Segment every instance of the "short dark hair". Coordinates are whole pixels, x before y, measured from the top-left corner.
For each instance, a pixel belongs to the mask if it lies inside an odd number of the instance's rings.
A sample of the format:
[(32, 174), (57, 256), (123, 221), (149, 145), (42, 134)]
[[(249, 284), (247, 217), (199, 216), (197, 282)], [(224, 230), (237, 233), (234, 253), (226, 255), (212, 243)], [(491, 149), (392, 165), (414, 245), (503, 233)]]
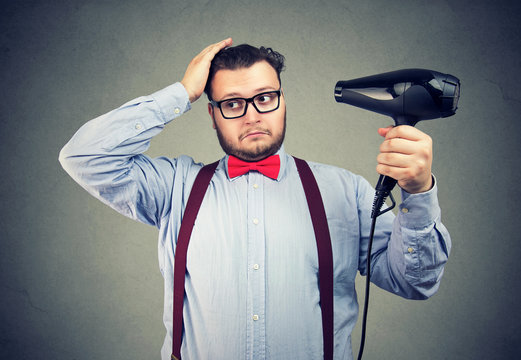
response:
[(213, 100), (211, 95), (212, 89), (211, 83), (217, 71), (225, 69), (230, 70), (234, 70), (242, 68), (247, 68), (261, 61), (265, 61), (273, 67), (277, 74), (279, 82), (280, 84), (280, 74), (284, 67), (284, 63), (285, 59), (283, 55), (270, 48), (261, 47), (259, 48), (246, 44), (242, 44), (240, 45), (226, 48), (217, 53), (212, 61), (206, 85), (204, 90), (209, 100)]

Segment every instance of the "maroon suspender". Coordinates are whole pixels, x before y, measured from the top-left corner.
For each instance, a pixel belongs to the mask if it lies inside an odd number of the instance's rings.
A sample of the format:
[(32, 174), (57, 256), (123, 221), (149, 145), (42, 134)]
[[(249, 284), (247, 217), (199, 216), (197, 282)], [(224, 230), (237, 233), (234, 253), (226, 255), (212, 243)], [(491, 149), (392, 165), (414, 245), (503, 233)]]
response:
[(322, 198), (315, 178), (307, 162), (298, 158), (294, 158), (303, 185), (314, 229), (317, 245), (319, 272), (320, 301), (322, 316), (323, 340), (324, 360), (333, 360), (334, 336), (333, 287), (333, 268), (332, 249), (330, 235), (326, 215)]
[[(308, 164), (303, 160), (294, 157), (303, 186), (309, 208), (317, 244), (319, 271), (320, 300), (322, 316), (324, 360), (333, 360), (334, 334), (333, 307), (333, 265), (331, 241), (326, 215), (322, 199), (316, 180)], [(171, 358), (177, 360), (181, 360), (181, 347), (183, 327), (183, 317), (184, 287), (186, 268), (186, 257), (188, 245), (196, 217), (210, 181), (219, 162), (216, 162), (203, 167), (197, 176), (192, 188), (185, 211), (179, 232), (175, 254), (173, 297), (173, 337), (172, 341), (173, 351)]]
[(178, 360), (182, 359), (180, 354), (183, 329), (183, 308), (185, 289), (186, 258), (188, 245), (194, 224), (201, 204), (211, 179), (219, 162), (219, 161), (205, 166), (200, 170), (192, 187), (184, 213), (179, 233), (175, 252), (173, 290), (173, 336), (172, 340), (173, 352), (171, 358)]

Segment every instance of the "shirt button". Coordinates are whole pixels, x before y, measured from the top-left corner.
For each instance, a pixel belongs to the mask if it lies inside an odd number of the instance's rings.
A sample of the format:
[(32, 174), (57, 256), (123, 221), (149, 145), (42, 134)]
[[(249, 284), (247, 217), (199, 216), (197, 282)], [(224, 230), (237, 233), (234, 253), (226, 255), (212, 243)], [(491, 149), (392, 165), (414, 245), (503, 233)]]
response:
[(141, 130), (142, 129), (142, 125), (140, 123), (136, 123), (138, 124), (135, 124), (135, 129), (137, 130)]
[(181, 110), (180, 109), (179, 107), (175, 107), (174, 112), (175, 114), (179, 114)]
[(409, 212), (409, 209), (404, 207), (404, 209), (403, 207), (401, 211), (403, 211), (401, 212), (405, 214)]
[(411, 247), (410, 247), (406, 250), (410, 253), (413, 253), (414, 251), (415, 250)]
[(252, 319), (255, 321), (258, 321), (259, 320), (259, 316), (257, 315), (253, 315)]
[(253, 267), (254, 270), (258, 270), (260, 268), (259, 264), (254, 264)]
[(253, 224), (258, 225), (259, 223), (259, 219), (255, 218), (253, 220)]
[(254, 184), (253, 187), (254, 189), (258, 189), (259, 185), (258, 184)]

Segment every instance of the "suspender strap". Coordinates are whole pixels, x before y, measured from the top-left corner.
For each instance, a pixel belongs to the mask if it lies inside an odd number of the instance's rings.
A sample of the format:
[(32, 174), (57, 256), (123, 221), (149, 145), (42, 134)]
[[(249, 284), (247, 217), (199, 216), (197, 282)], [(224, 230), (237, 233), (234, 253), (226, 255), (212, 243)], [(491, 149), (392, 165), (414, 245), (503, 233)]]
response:
[(324, 360), (333, 360), (334, 336), (334, 321), (333, 298), (333, 264), (331, 240), (325, 211), (322, 198), (315, 178), (307, 162), (298, 158), (294, 158), (301, 178), (309, 209), (316, 238), (319, 267), (319, 277), (320, 301), (322, 316), (323, 342)]
[[(323, 334), (324, 360), (333, 360), (334, 336), (333, 303), (333, 262), (330, 235), (325, 211), (321, 195), (315, 178), (307, 162), (298, 158), (294, 158), (302, 182), (308, 205), (316, 238), (319, 267), (319, 284)], [(180, 229), (175, 252), (173, 299), (173, 337), (172, 344), (173, 348), (172, 359), (181, 360), (180, 354), (183, 329), (183, 305), (185, 292), (184, 287), (186, 268), (186, 258), (189, 241), (196, 217), (210, 181), (219, 162), (216, 162), (203, 167), (197, 176), (192, 188), (185, 211)]]
[(173, 304), (173, 333), (172, 344), (173, 348), (172, 359), (181, 360), (180, 354), (183, 329), (183, 307), (185, 291), (184, 285), (185, 281), (187, 251), (193, 227), (201, 204), (211, 179), (219, 162), (219, 161), (205, 166), (200, 170), (192, 187), (184, 213), (176, 245), (174, 265)]

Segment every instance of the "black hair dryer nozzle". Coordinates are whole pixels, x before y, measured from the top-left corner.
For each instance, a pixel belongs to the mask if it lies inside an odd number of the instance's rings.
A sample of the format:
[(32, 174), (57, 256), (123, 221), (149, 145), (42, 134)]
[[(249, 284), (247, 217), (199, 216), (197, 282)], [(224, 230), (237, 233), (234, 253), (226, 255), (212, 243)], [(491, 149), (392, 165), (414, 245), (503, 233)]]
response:
[(409, 125), (414, 126), (418, 121), (451, 116), (456, 112), (459, 96), (460, 80), (451, 75), (423, 69), (406, 69), (350, 80), (337, 82), (335, 88), (335, 101), (352, 105), (392, 117), (397, 125)]

